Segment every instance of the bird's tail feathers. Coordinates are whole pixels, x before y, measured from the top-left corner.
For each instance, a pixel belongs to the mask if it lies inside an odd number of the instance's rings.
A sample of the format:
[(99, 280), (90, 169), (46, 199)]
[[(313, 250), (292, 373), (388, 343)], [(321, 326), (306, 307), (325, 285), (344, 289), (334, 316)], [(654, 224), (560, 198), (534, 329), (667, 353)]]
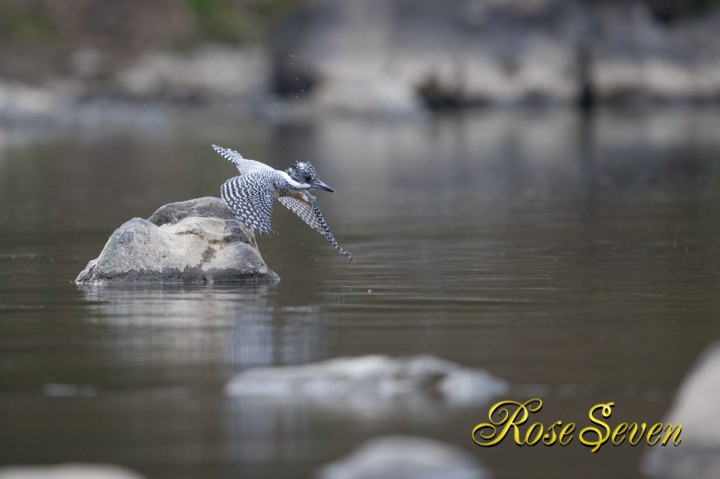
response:
[(245, 159), (240, 153), (232, 149), (226, 148), (213, 144), (212, 147), (217, 153), (227, 160), (237, 165), (240, 161), (245, 160)]

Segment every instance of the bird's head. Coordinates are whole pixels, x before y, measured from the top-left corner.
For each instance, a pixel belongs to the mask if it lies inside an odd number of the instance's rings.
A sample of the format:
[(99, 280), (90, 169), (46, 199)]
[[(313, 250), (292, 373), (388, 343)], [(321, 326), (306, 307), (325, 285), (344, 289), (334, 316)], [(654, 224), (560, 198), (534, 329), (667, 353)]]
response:
[(307, 184), (312, 188), (317, 188), (325, 190), (325, 191), (334, 192), (332, 188), (321, 180), (313, 166), (308, 162), (294, 162), (285, 172), (294, 180), (300, 183)]

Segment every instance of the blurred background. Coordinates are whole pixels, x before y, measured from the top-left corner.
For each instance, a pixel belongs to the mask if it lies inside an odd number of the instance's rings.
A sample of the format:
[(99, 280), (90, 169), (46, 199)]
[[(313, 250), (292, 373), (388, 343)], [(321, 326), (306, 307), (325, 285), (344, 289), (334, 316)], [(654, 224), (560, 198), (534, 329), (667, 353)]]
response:
[(3, 0), (0, 4), (0, 118), (4, 121), (62, 119), (79, 114), (76, 107), (106, 101), (139, 104), (162, 102), (187, 105), (228, 104), (233, 111), (258, 109), (267, 115), (288, 113), (273, 102), (277, 100), (299, 100), (315, 108), (387, 115), (407, 115), (434, 110), (490, 106), (575, 106), (586, 109), (599, 105), (636, 105), (717, 102), (720, 90), (720, 56), (716, 33), (720, 17), (719, 3), (712, 0), (663, 1), (657, 0), (609, 1), (579, 0), (455, 0), (441, 4), (428, 0), (405, 0), (349, 2), (326, 0), (212, 0), (97, 2), (89, 1)]
[[(487, 371), (511, 384), (507, 399), (544, 398), (543, 421), (584, 421), (591, 405), (614, 400), (616, 421), (662, 421), (698, 356), (720, 336), (720, 134), (720, 2), (711, 0), (665, 1), (535, 0), (186, 0), (180, 1), (0, 0), (0, 464), (113, 463), (128, 467), (149, 478), (314, 477), (322, 465), (346, 455), (365, 440), (396, 433), (435, 438), (465, 450), (496, 478), (535, 477), (651, 477), (642, 464), (648, 447), (608, 447), (595, 456), (576, 442), (566, 448), (475, 447), (470, 440), (471, 427), (487, 417), (487, 407), (454, 408), (440, 402), (418, 409), (401, 403), (362, 412), (297, 404), (267, 405), (226, 397), (222, 388), (232, 376), (252, 367), (294, 365), (343, 356), (429, 354)], [(317, 194), (334, 235), (359, 261), (349, 265), (319, 236), (285, 210), (275, 208), (272, 235), (259, 239), (264, 260), (283, 279), (279, 284), (246, 286), (75, 286), (72, 281), (118, 226), (132, 217), (147, 217), (165, 203), (219, 194), (219, 185), (236, 171), (209, 148), (214, 142), (283, 169), (295, 160), (310, 160), (336, 194)], [(684, 470), (693, 478), (709, 464), (700, 458)], [(720, 451), (718, 435), (707, 450)]]

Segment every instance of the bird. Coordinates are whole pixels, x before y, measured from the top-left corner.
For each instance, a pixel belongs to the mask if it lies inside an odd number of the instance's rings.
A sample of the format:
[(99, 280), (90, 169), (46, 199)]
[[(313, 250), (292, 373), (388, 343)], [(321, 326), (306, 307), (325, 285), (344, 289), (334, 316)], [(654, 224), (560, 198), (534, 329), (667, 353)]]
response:
[(312, 164), (307, 161), (296, 161), (286, 170), (277, 170), (259, 161), (244, 158), (238, 151), (216, 145), (211, 145), (215, 152), (236, 166), (240, 174), (224, 182), (220, 189), (221, 197), (236, 217), (249, 229), (254, 233), (267, 234), (271, 232), (271, 217), (274, 199), (276, 199), (313, 229), (324, 235), (336, 250), (350, 261), (354, 261), (353, 255), (338, 244), (318, 206), (316, 197), (309, 193), (310, 189), (319, 189), (334, 193), (335, 190), (321, 180)]

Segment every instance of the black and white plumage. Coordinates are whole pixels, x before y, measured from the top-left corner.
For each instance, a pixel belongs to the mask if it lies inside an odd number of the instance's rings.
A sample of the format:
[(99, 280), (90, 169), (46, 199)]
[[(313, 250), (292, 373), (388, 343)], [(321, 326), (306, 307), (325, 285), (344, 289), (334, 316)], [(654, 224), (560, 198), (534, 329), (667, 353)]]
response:
[(237, 151), (213, 145), (213, 150), (237, 166), (240, 174), (226, 181), (221, 187), (221, 197), (239, 220), (250, 230), (264, 234), (271, 233), (271, 217), (274, 198), (298, 216), (313, 229), (324, 235), (337, 251), (352, 261), (352, 254), (340, 246), (331, 232), (317, 204), (317, 199), (308, 192), (312, 187), (332, 192), (335, 191), (320, 180), (313, 166), (308, 162), (296, 162), (285, 171), (277, 170), (258, 161), (245, 159)]

